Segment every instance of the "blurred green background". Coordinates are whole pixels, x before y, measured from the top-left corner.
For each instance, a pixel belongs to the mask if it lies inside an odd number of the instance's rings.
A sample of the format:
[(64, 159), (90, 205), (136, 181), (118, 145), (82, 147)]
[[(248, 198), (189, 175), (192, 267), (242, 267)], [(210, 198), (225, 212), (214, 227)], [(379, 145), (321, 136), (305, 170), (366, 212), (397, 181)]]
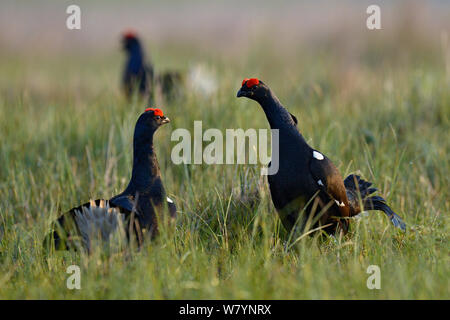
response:
[[(73, 1), (1, 1), (0, 15), (0, 299), (60, 298), (229, 299), (449, 299), (449, 226), (450, 4), (446, 1), (376, 1), (381, 8), (382, 30), (369, 31), (366, 27), (366, 9), (373, 1), (216, 1), (76, 1), (81, 8), (81, 30), (66, 29), (66, 9)], [(405, 234), (396, 231), (379, 211), (355, 219), (350, 234), (336, 241), (318, 236), (303, 238), (291, 246), (272, 205), (265, 180), (259, 176), (259, 167), (250, 165), (174, 165), (170, 159), (172, 129), (193, 127), (193, 120), (203, 120), (203, 128), (269, 128), (263, 112), (254, 102), (234, 98), (244, 77), (258, 77), (270, 86), (289, 110), (299, 119), (299, 128), (309, 143), (332, 159), (344, 176), (355, 171), (374, 183), (409, 227)], [(156, 146), (166, 189), (179, 208), (176, 230), (165, 230), (160, 238), (138, 252), (118, 252), (114, 254), (42, 253), (41, 241), (57, 214), (92, 198), (109, 197), (124, 189), (131, 173), (133, 128), (136, 120), (147, 104), (137, 99), (127, 103), (119, 88), (124, 55), (120, 48), (120, 33), (127, 28), (136, 29), (157, 72), (177, 70), (186, 76), (185, 95), (169, 102), (157, 94), (156, 103), (173, 122), (156, 132)], [(65, 269), (73, 263), (82, 266), (82, 290), (67, 290)], [(373, 264), (381, 266), (382, 290), (368, 290), (366, 268)]]

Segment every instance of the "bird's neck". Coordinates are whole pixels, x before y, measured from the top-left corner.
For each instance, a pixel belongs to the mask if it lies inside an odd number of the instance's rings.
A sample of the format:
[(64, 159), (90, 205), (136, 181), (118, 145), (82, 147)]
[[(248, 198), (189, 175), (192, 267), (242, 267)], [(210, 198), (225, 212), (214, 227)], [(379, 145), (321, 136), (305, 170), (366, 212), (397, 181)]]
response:
[(134, 139), (133, 154), (133, 166), (131, 179), (126, 191), (130, 193), (135, 193), (137, 192), (141, 194), (148, 192), (151, 188), (155, 178), (159, 176), (159, 167), (156, 155), (154, 151), (153, 142), (153, 134), (148, 136)]
[(130, 60), (132, 58), (136, 59), (143, 60), (143, 54), (140, 45), (137, 45), (137, 44), (133, 46), (129, 49), (129, 56)]
[[(304, 138), (300, 132), (290, 113), (283, 106), (277, 97), (269, 90), (267, 94), (264, 98), (258, 101), (262, 107), (265, 113), (269, 123), (272, 130), (274, 129), (279, 130), (280, 144), (280, 150), (284, 150), (287, 146), (289, 150), (291, 144), (295, 142), (296, 144), (309, 149), (309, 146)], [(284, 141), (285, 143), (281, 142)]]
[(282, 105), (278, 98), (269, 90), (267, 94), (263, 98), (258, 101), (263, 109), (265, 113), (270, 125), (272, 129), (287, 130), (297, 130), (295, 123), (292, 118), (290, 114)]

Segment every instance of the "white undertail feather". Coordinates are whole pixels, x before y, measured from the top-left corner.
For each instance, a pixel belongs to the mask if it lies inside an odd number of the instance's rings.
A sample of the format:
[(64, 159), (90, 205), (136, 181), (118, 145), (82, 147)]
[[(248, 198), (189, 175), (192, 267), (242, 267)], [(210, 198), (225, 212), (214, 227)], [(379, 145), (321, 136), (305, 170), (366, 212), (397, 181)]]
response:
[(344, 207), (345, 206), (344, 202), (340, 202), (337, 200), (335, 200), (336, 204), (341, 207)]
[(124, 215), (120, 213), (118, 209), (109, 207), (109, 202), (102, 199), (99, 206), (96, 205), (95, 201), (91, 200), (90, 203), (90, 207), (82, 207), (82, 211), (76, 210), (75, 213), (75, 220), (79, 229), (83, 247), (90, 251), (93, 247), (94, 244), (102, 244), (110, 247), (111, 244), (117, 245), (121, 245), (125, 239), (124, 220)]

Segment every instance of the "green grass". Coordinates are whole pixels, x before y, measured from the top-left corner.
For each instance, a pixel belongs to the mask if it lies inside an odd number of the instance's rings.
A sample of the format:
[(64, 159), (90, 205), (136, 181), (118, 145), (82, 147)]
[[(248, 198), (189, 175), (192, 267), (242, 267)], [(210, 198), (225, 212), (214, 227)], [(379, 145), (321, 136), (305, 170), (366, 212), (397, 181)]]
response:
[[(218, 74), (219, 93), (211, 98), (190, 94), (182, 100), (161, 105), (173, 122), (156, 132), (156, 147), (166, 189), (179, 208), (176, 230), (163, 230), (161, 237), (138, 252), (121, 252), (108, 256), (97, 254), (90, 256), (69, 252), (44, 254), (41, 244), (51, 222), (61, 212), (92, 198), (109, 197), (124, 189), (131, 173), (133, 129), (136, 119), (146, 106), (140, 101), (126, 103), (118, 90), (121, 57), (117, 54), (76, 56), (4, 55), (1, 60), (0, 97), (0, 299), (100, 299), (222, 299), (449, 299), (449, 214), (450, 94), (448, 76), (435, 58), (425, 60), (384, 58), (382, 49), (376, 59), (362, 55), (346, 66), (338, 54), (318, 48), (300, 50), (296, 59), (287, 59), (270, 53), (262, 54), (256, 48), (243, 60), (209, 58), (209, 64)], [(376, 185), (392, 207), (407, 223), (406, 234), (394, 229), (382, 212), (373, 212), (354, 221), (349, 234), (337, 241), (317, 236), (303, 238), (287, 250), (287, 239), (271, 202), (266, 180), (260, 179), (258, 166), (245, 165), (173, 165), (170, 159), (171, 131), (177, 128), (193, 129), (193, 120), (203, 120), (203, 128), (269, 128), (263, 112), (255, 102), (234, 98), (243, 77), (259, 76), (273, 88), (283, 103), (299, 120), (299, 127), (309, 143), (332, 159), (343, 175), (358, 172)], [(82, 269), (81, 290), (67, 290), (65, 269), (74, 263)], [(378, 265), (381, 269), (381, 290), (369, 290), (366, 286), (368, 265)], [(155, 62), (164, 65), (168, 60), (195, 61), (195, 52), (186, 57), (179, 49), (155, 57)], [(249, 207), (240, 190), (259, 191), (261, 196), (255, 207)]]

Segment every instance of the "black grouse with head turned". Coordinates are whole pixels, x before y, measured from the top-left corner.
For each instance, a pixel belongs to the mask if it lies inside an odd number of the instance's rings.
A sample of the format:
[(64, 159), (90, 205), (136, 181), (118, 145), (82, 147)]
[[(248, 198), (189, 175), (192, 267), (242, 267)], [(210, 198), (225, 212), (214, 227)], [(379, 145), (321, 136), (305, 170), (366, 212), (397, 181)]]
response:
[[(160, 170), (153, 145), (154, 133), (160, 126), (169, 122), (169, 118), (165, 117), (160, 109), (154, 108), (148, 108), (138, 119), (135, 127), (133, 143), (133, 166), (131, 179), (126, 189), (121, 193), (108, 200), (99, 199), (71, 209), (60, 217), (53, 227), (54, 231), (50, 235), (50, 241), (54, 243), (56, 249), (68, 249), (74, 246), (72, 240), (79, 238), (88, 237), (88, 232), (83, 229), (90, 228), (87, 223), (94, 223), (98, 225), (102, 234), (112, 230), (101, 230), (111, 225), (109, 213), (105, 210), (99, 215), (88, 216), (83, 208), (100, 207), (105, 207), (117, 210), (124, 216), (127, 235), (130, 230), (134, 231), (138, 244), (142, 244), (145, 231), (151, 237), (157, 233), (157, 214), (165, 212), (166, 206), (172, 219), (176, 215), (176, 207), (173, 201), (167, 197), (162, 183)], [(83, 239), (84, 243), (89, 243), (89, 239)]]
[[(323, 154), (309, 146), (297, 127), (297, 119), (285, 109), (270, 88), (256, 78), (251, 79), (244, 79), (241, 89), (237, 92), (237, 97), (245, 97), (257, 101), (264, 111), (269, 122), (271, 129), (277, 129), (279, 134), (279, 162), (278, 171), (272, 175), (267, 175), (272, 198), (275, 207), (285, 228), (289, 231), (296, 227), (296, 230), (304, 231), (307, 224), (312, 228), (322, 227), (327, 233), (333, 234), (339, 229), (346, 233), (348, 229), (349, 218), (358, 214), (364, 209), (382, 210), (386, 214), (395, 226), (405, 230), (405, 224), (398, 215), (393, 212), (381, 196), (369, 196), (378, 189), (371, 188), (372, 183), (365, 181), (356, 175), (349, 175), (344, 182), (336, 166)], [(360, 206), (360, 198), (363, 207)]]
[(135, 90), (142, 96), (148, 96), (149, 104), (152, 104), (153, 95), (154, 71), (152, 63), (144, 61), (146, 58), (141, 44), (135, 32), (133, 31), (128, 31), (123, 34), (122, 41), (123, 47), (127, 54), (127, 58), (123, 74), (122, 82), (125, 93), (129, 98)]

